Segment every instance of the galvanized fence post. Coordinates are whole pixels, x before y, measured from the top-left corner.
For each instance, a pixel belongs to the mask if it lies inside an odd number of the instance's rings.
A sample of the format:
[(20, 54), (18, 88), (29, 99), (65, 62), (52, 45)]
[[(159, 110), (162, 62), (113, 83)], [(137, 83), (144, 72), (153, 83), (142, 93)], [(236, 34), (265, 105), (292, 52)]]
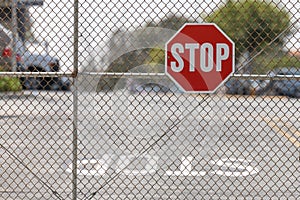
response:
[(74, 0), (74, 53), (73, 60), (74, 64), (73, 75), (73, 123), (73, 148), (72, 169), (72, 182), (73, 186), (72, 199), (75, 200), (77, 199), (77, 157), (78, 139), (78, 135), (77, 137), (78, 131), (78, 122), (77, 124), (78, 116), (78, 0)]

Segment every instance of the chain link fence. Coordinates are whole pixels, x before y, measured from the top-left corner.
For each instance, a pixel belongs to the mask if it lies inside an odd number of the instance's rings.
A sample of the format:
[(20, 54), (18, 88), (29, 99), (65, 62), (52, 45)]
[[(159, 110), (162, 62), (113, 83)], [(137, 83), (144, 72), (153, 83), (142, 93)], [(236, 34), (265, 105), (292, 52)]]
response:
[[(0, 199), (174, 199), (300, 199), (299, 157), (300, 139), (300, 100), (300, 35), (299, 31), (300, 5), (298, 0), (241, 1), (237, 0), (177, 1), (91, 0), (0, 0), (0, 7), (0, 92)], [(216, 23), (235, 43), (235, 74), (212, 94), (186, 93), (165, 74), (165, 43), (186, 23)]]

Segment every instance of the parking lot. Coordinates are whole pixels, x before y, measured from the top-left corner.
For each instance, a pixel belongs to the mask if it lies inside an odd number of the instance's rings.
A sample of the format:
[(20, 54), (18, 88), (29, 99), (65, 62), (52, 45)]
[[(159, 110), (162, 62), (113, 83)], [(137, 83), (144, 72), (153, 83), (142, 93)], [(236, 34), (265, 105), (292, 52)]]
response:
[(74, 117), (77, 118), (77, 193), (79, 199), (110, 199), (126, 197), (132, 199), (197, 199), (201, 198), (220, 199), (267, 199), (272, 196), (282, 199), (296, 199), (300, 198), (299, 183), (299, 150), (300, 144), (299, 99), (271, 96), (192, 95), (184, 94), (159, 94), (155, 93), (131, 94), (125, 91), (101, 92), (78, 92), (78, 111), (76, 116), (73, 111), (74, 98), (71, 92), (40, 91), (36, 93), (27, 91), (26, 94), (1, 96), (0, 102), (2, 106), (0, 112), (1, 133), (0, 164), (1, 179), (0, 194), (1, 199), (71, 199), (72, 191), (73, 144), (73, 127)]

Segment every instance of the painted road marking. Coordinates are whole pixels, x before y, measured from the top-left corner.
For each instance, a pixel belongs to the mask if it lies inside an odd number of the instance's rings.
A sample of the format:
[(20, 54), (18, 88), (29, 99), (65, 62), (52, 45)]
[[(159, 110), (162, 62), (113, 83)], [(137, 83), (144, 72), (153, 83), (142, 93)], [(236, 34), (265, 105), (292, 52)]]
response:
[(181, 162), (180, 169), (176, 171), (167, 170), (166, 173), (166, 175), (171, 176), (203, 176), (207, 173), (204, 171), (199, 171), (201, 172), (196, 171), (192, 171), (192, 163), (191, 163), (194, 158), (192, 157), (194, 156), (186, 156), (188, 157), (183, 156), (181, 160)]
[(251, 166), (253, 165), (252, 160), (241, 159), (237, 158), (223, 158), (223, 159), (212, 161), (210, 162), (213, 164), (218, 166), (220, 170), (216, 170), (211, 173), (216, 174), (220, 176), (224, 175), (227, 176), (231, 176), (238, 177), (243, 176), (243, 177), (251, 175), (256, 174), (260, 171), (259, 170), (257, 167)]
[[(101, 158), (97, 159), (92, 158), (79, 160), (77, 162), (78, 167), (77, 171), (77, 175), (86, 176), (102, 176), (106, 174), (109, 167), (115, 170), (117, 174), (121, 173), (125, 175), (140, 176), (151, 175), (157, 172), (159, 169), (158, 163), (160, 158), (158, 155), (142, 154), (144, 155), (124, 154), (118, 156), (114, 154), (104, 154)], [(190, 176), (203, 176), (207, 174), (213, 174), (221, 176), (225, 176), (244, 177), (251, 175), (257, 174), (259, 170), (255, 163), (250, 160), (238, 158), (222, 158), (218, 160), (212, 160), (206, 164), (213, 165), (218, 168), (215, 170), (211, 169), (211, 171), (195, 171), (195, 166), (193, 166), (192, 162), (195, 158), (192, 156), (181, 156), (181, 164), (178, 170), (173, 171), (171, 170), (166, 170), (163, 176), (179, 176), (183, 177)], [(72, 162), (67, 167), (66, 172), (72, 173)], [(137, 166), (133, 166), (135, 161), (137, 161)], [(114, 158), (118, 159), (113, 163)], [(141, 164), (141, 159), (145, 161)]]
[[(266, 118), (263, 118), (263, 119), (271, 129), (272, 129), (289, 140), (295, 147), (300, 148), (300, 143), (297, 138), (296, 138), (292, 135), (285, 131), (283, 131), (281, 127), (280, 127), (271, 120)], [(297, 130), (295, 133), (294, 131), (294, 134), (299, 136), (300, 134)], [(290, 128), (289, 126), (288, 128)]]

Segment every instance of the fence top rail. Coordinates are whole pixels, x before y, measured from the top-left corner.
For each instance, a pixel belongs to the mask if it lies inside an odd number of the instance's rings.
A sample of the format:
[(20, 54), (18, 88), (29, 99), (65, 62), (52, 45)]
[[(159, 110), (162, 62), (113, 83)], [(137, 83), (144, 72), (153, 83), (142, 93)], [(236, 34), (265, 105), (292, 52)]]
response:
[[(112, 78), (119, 78), (140, 77), (158, 77), (166, 76), (166, 74), (164, 73), (138, 73), (132, 72), (134, 73), (128, 72), (123, 73), (121, 72), (80, 72), (79, 75), (88, 76), (108, 76)], [(74, 76), (74, 73), (70, 72), (0, 72), (0, 77), (10, 76), (11, 77), (61, 77), (63, 76), (70, 77)], [(293, 79), (300, 80), (300, 75), (275, 75), (263, 74), (265, 75), (259, 74), (234, 74), (233, 73), (232, 78), (238, 79), (236, 78), (257, 79), (270, 79), (274, 80), (287, 79)]]
[(10, 76), (11, 77), (43, 77), (60, 77), (64, 76), (69, 77), (75, 75), (71, 72), (0, 72), (0, 77)]
[[(151, 76), (151, 78), (155, 77), (160, 78), (167, 75), (164, 73), (145, 73), (125, 72), (82, 72), (78, 74), (80, 75), (87, 76), (107, 76), (111, 78), (120, 78), (139, 77), (147, 77)], [(261, 74), (234, 74), (233, 73), (232, 78), (238, 79), (237, 78), (256, 79), (271, 79), (275, 80), (286, 79), (286, 78), (300, 80), (300, 75), (281, 75)]]

